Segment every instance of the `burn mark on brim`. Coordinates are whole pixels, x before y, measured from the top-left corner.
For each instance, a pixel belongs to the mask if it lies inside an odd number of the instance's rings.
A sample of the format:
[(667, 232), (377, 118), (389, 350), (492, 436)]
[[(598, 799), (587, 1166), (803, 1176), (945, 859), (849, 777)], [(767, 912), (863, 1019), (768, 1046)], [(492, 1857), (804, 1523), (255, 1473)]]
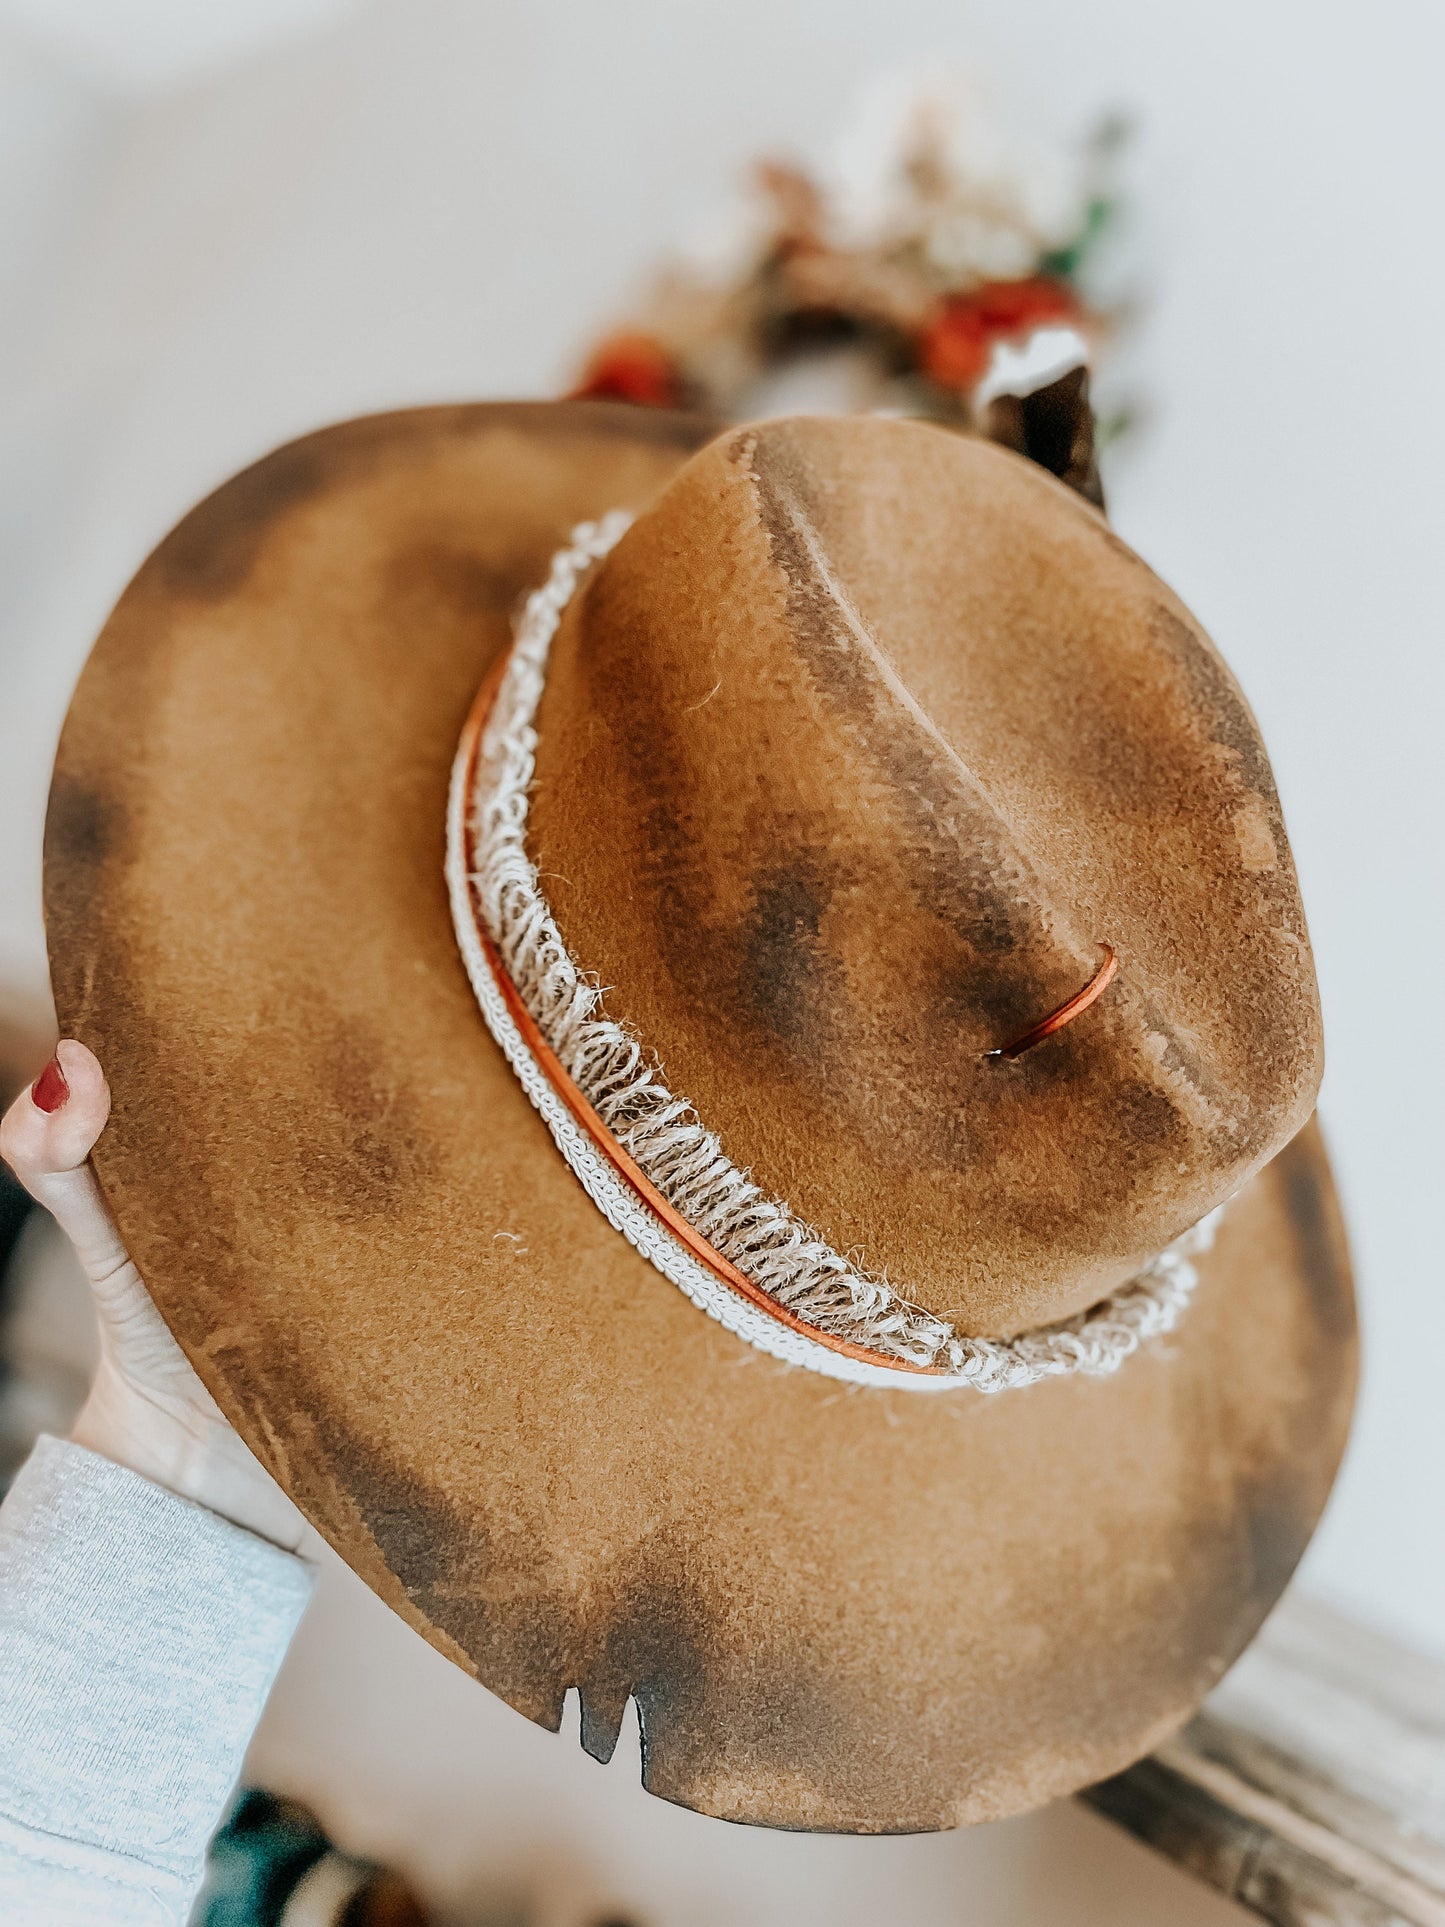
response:
[(317, 494), (326, 483), (332, 466), (314, 437), (279, 450), (245, 470), (208, 497), (179, 524), (154, 553), (150, 567), (170, 594), (205, 601), (218, 601), (238, 591), (248, 578), (271, 526), (293, 508)]
[(128, 812), (122, 800), (62, 769), (57, 769), (49, 795), (44, 834), (45, 864), (92, 873), (113, 857), (127, 840)]
[(317, 495), (346, 468), (361, 468), (380, 451), (411, 440), (428, 441), (451, 426), (475, 432), (479, 426), (514, 427), (530, 435), (619, 440), (691, 451), (716, 433), (716, 425), (704, 416), (610, 403), (560, 403), (476, 404), (402, 411), (344, 422), (288, 444), (245, 469), (201, 502), (157, 548), (148, 566), (166, 590), (179, 597), (205, 601), (221, 601), (242, 589), (275, 522)]

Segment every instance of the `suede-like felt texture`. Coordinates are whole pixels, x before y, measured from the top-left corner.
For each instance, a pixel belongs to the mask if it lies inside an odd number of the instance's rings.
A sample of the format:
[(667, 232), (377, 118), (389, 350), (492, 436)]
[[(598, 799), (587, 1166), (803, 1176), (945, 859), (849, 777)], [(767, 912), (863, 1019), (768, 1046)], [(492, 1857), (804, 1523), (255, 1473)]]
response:
[[(1239, 688), (1187, 612), (1076, 494), (1018, 455), (920, 423), (838, 417), (773, 423), (723, 436), (697, 457), (601, 566), (559, 633), (540, 711), (531, 843), (567, 946), (739, 1164), (830, 1241), (963, 1330), (1000, 1337), (1083, 1310), (1235, 1190), (1298, 1130), (1312, 1110), (1322, 1064), (1318, 998), (1296, 880), (1266, 756)], [(1119, 955), (1118, 977), (1087, 1015), (1014, 1063), (988, 1057), (1090, 980), (1106, 940)]]
[[(716, 1815), (777, 1826), (899, 1831), (983, 1820), (1032, 1806), (1123, 1767), (1182, 1719), (1248, 1640), (1290, 1574), (1323, 1503), (1345, 1437), (1355, 1366), (1350, 1280), (1327, 1168), (1312, 1125), (1250, 1182), (1229, 1212), (1183, 1326), (1105, 1380), (1052, 1382), (991, 1399), (848, 1388), (762, 1357), (709, 1321), (612, 1231), (573, 1179), (482, 1024), (456, 951), (441, 873), (448, 768), (473, 693), (508, 638), (510, 613), (578, 517), (652, 499), (706, 433), (702, 424), (603, 404), (430, 409), (348, 424), (279, 451), (202, 503), (140, 571), (95, 649), (63, 732), (47, 832), (47, 909), (59, 1019), (107, 1064), (116, 1101), (95, 1162), (121, 1228), (168, 1323), (247, 1442), (357, 1571), (430, 1641), (532, 1719), (555, 1728), (567, 1687), (581, 1688), (584, 1744), (603, 1757), (634, 1694), (652, 1791)], [(1006, 1027), (1090, 959), (1084, 934), (1042, 952), (1036, 983), (1010, 983), (990, 1015)], [(748, 581), (777, 598), (765, 542)], [(599, 816), (595, 836), (631, 839), (632, 828)]]

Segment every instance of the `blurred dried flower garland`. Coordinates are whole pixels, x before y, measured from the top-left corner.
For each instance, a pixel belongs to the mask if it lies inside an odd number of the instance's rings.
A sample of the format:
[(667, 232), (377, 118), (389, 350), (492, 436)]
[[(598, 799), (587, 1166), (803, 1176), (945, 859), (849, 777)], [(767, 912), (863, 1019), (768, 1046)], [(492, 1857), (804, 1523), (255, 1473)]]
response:
[[(921, 80), (900, 78), (876, 89), (826, 178), (774, 160), (758, 164), (738, 231), (707, 252), (697, 249), (658, 276), (636, 314), (596, 343), (572, 393), (656, 407), (692, 407), (734, 420), (791, 409), (882, 410), (985, 431), (1019, 446), (1022, 431), (999, 401), (1028, 395), (1090, 363), (1123, 307), (1101, 295), (1092, 269), (1120, 211), (1115, 172), (1125, 124), (1111, 118), (1070, 155), (1054, 154), (1003, 139), (976, 86), (958, 75), (933, 73)], [(1087, 377), (1075, 382), (1076, 406), (1087, 412)]]

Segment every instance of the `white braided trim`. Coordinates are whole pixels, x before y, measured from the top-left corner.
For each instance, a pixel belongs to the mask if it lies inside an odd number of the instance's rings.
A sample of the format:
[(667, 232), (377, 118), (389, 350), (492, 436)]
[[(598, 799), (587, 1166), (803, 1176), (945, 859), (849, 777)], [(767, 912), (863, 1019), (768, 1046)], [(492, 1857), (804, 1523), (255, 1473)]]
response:
[[(673, 1095), (635, 1037), (605, 1015), (600, 988), (581, 973), (562, 940), (524, 843), (537, 740), (534, 724), (552, 639), (581, 575), (619, 540), (632, 519), (620, 511), (574, 529), (570, 546), (555, 555), (547, 582), (528, 598), (473, 768), (465, 743), (453, 771), (448, 817), (447, 876), (456, 934), (483, 1017), (569, 1165), (610, 1223), (699, 1307), (734, 1333), (776, 1358), (844, 1381), (923, 1392), (969, 1386), (990, 1393), (1066, 1374), (1108, 1375), (1145, 1341), (1174, 1329), (1198, 1281), (1192, 1256), (1210, 1246), (1223, 1206), (1207, 1215), (1107, 1298), (1074, 1318), (1006, 1340), (965, 1335), (850, 1263), (730, 1161), (688, 1102)], [(507, 1008), (478, 933), (478, 912), (520, 999), (568, 1074), (627, 1153), (688, 1224), (777, 1303), (819, 1331), (878, 1353), (877, 1365), (832, 1349), (754, 1305), (698, 1259), (632, 1189), (576, 1120), (535, 1058)]]

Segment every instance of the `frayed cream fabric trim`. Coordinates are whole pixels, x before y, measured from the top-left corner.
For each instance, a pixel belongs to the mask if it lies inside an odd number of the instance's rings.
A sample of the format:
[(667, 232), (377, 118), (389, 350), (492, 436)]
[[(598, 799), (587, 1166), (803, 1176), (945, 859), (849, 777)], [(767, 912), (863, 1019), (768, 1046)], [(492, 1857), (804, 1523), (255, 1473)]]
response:
[[(582, 524), (554, 559), (547, 583), (528, 598), (482, 740), (471, 785), (465, 748), (454, 769), (449, 809), (447, 871), (456, 933), (484, 1018), (574, 1173), (614, 1227), (703, 1310), (748, 1342), (782, 1360), (848, 1382), (924, 1392), (967, 1386), (990, 1393), (1065, 1374), (1110, 1374), (1143, 1343), (1175, 1327), (1198, 1280), (1191, 1257), (1211, 1244), (1219, 1210), (1179, 1238), (1108, 1299), (1070, 1320), (1005, 1340), (966, 1336), (850, 1263), (731, 1162), (688, 1102), (672, 1093), (636, 1038), (606, 1016), (599, 987), (583, 975), (565, 947), (524, 844), (537, 738), (534, 725), (552, 639), (581, 577), (623, 534), (631, 518), (616, 511), (597, 524)], [(523, 1005), (572, 1080), (648, 1180), (711, 1246), (780, 1305), (818, 1331), (877, 1353), (877, 1365), (837, 1351), (755, 1306), (698, 1259), (636, 1193), (579, 1125), (535, 1058), (507, 1008), (477, 931), (478, 913)]]

